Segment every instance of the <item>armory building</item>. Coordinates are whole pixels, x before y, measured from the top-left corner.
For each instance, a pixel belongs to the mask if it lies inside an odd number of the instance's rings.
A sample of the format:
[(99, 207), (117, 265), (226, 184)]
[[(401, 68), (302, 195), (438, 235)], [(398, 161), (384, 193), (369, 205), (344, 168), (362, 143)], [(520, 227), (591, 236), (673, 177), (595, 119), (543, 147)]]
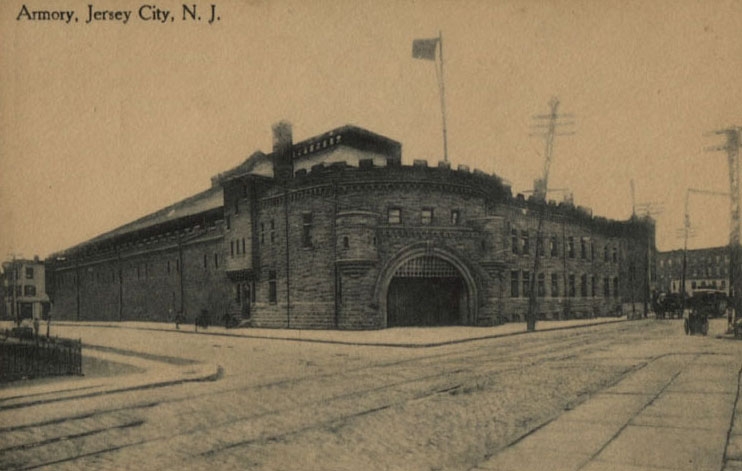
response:
[[(654, 226), (651, 220), (608, 221), (569, 203), (545, 203), (513, 194), (501, 178), (461, 166), (453, 170), (445, 161), (431, 167), (424, 161), (402, 166), (401, 143), (354, 126), (345, 126), (294, 144), (290, 124), (275, 124), (272, 153), (257, 152), (235, 168), (214, 177), (210, 189), (50, 257), (47, 264), (49, 290), (54, 302), (55, 318), (82, 320), (172, 320), (176, 312), (183, 312), (190, 321), (204, 309), (217, 319), (226, 312), (236, 313), (255, 327), (354, 329), (369, 329), (413, 325), (489, 325), (524, 320), (531, 288), (538, 292), (540, 318), (561, 318), (616, 314), (625, 302), (643, 301), (648, 291), (647, 268), (654, 245)], [(539, 273), (531, 276), (537, 251), (541, 258)], [(536, 235), (539, 214), (544, 218), (542, 237)]]

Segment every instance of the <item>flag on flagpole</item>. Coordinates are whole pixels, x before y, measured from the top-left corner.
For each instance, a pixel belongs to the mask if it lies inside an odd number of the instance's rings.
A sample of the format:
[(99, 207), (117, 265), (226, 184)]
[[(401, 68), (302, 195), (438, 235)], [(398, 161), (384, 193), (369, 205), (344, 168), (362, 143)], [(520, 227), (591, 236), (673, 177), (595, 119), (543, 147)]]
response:
[(436, 59), (436, 48), (438, 44), (439, 38), (431, 38), (429, 39), (417, 39), (413, 40), (412, 49), (412, 57), (417, 59), (434, 60)]

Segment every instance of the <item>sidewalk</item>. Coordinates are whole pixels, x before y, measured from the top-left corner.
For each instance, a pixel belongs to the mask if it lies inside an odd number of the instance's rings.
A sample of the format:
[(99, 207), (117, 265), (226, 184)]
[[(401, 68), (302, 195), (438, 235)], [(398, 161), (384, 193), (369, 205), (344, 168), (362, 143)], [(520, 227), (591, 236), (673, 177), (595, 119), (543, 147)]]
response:
[(562, 414), (473, 469), (507, 471), (513, 470), (592, 471), (709, 470), (742, 470), (742, 406), (738, 404), (741, 359), (733, 356), (689, 354), (661, 357), (617, 384), (595, 395), (577, 407)]
[[(420, 348), (440, 346), (492, 338), (526, 334), (526, 324), (521, 322), (489, 327), (456, 326), (436, 327), (410, 327), (360, 331), (245, 328), (228, 329), (218, 326), (211, 326), (207, 330), (199, 329), (198, 334), (204, 334), (266, 339), (371, 346), (386, 346), (410, 348)], [(86, 322), (56, 321), (55, 325), (84, 327), (83, 326), (163, 331), (186, 334), (196, 334), (193, 324), (182, 324), (180, 330), (176, 330), (173, 323), (145, 322)], [(625, 317), (617, 317), (555, 321), (538, 321), (535, 332), (569, 329), (627, 321)]]

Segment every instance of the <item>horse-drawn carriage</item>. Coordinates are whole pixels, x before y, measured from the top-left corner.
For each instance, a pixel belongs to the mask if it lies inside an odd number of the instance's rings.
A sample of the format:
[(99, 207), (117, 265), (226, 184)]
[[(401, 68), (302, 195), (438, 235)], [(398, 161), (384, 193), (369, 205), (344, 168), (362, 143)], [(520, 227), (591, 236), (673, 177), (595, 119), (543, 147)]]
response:
[(655, 302), (654, 310), (658, 319), (673, 318), (681, 318), (683, 313), (683, 302), (681, 294), (677, 293), (661, 293), (657, 298)]
[(686, 301), (689, 309), (684, 322), (685, 334), (690, 335), (696, 333), (707, 335), (709, 324), (709, 317), (722, 317), (726, 311), (728, 301), (727, 296), (723, 291), (711, 290), (698, 290)]

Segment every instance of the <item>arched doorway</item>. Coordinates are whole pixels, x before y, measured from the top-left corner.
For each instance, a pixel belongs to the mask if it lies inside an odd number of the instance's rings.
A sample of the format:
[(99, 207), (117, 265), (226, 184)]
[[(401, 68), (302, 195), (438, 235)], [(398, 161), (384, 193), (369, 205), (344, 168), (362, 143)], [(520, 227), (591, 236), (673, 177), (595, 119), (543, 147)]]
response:
[(396, 268), (389, 282), (386, 295), (387, 326), (438, 326), (467, 324), (469, 315), (469, 286), (459, 270), (451, 262), (434, 255), (425, 254), (410, 258)]

